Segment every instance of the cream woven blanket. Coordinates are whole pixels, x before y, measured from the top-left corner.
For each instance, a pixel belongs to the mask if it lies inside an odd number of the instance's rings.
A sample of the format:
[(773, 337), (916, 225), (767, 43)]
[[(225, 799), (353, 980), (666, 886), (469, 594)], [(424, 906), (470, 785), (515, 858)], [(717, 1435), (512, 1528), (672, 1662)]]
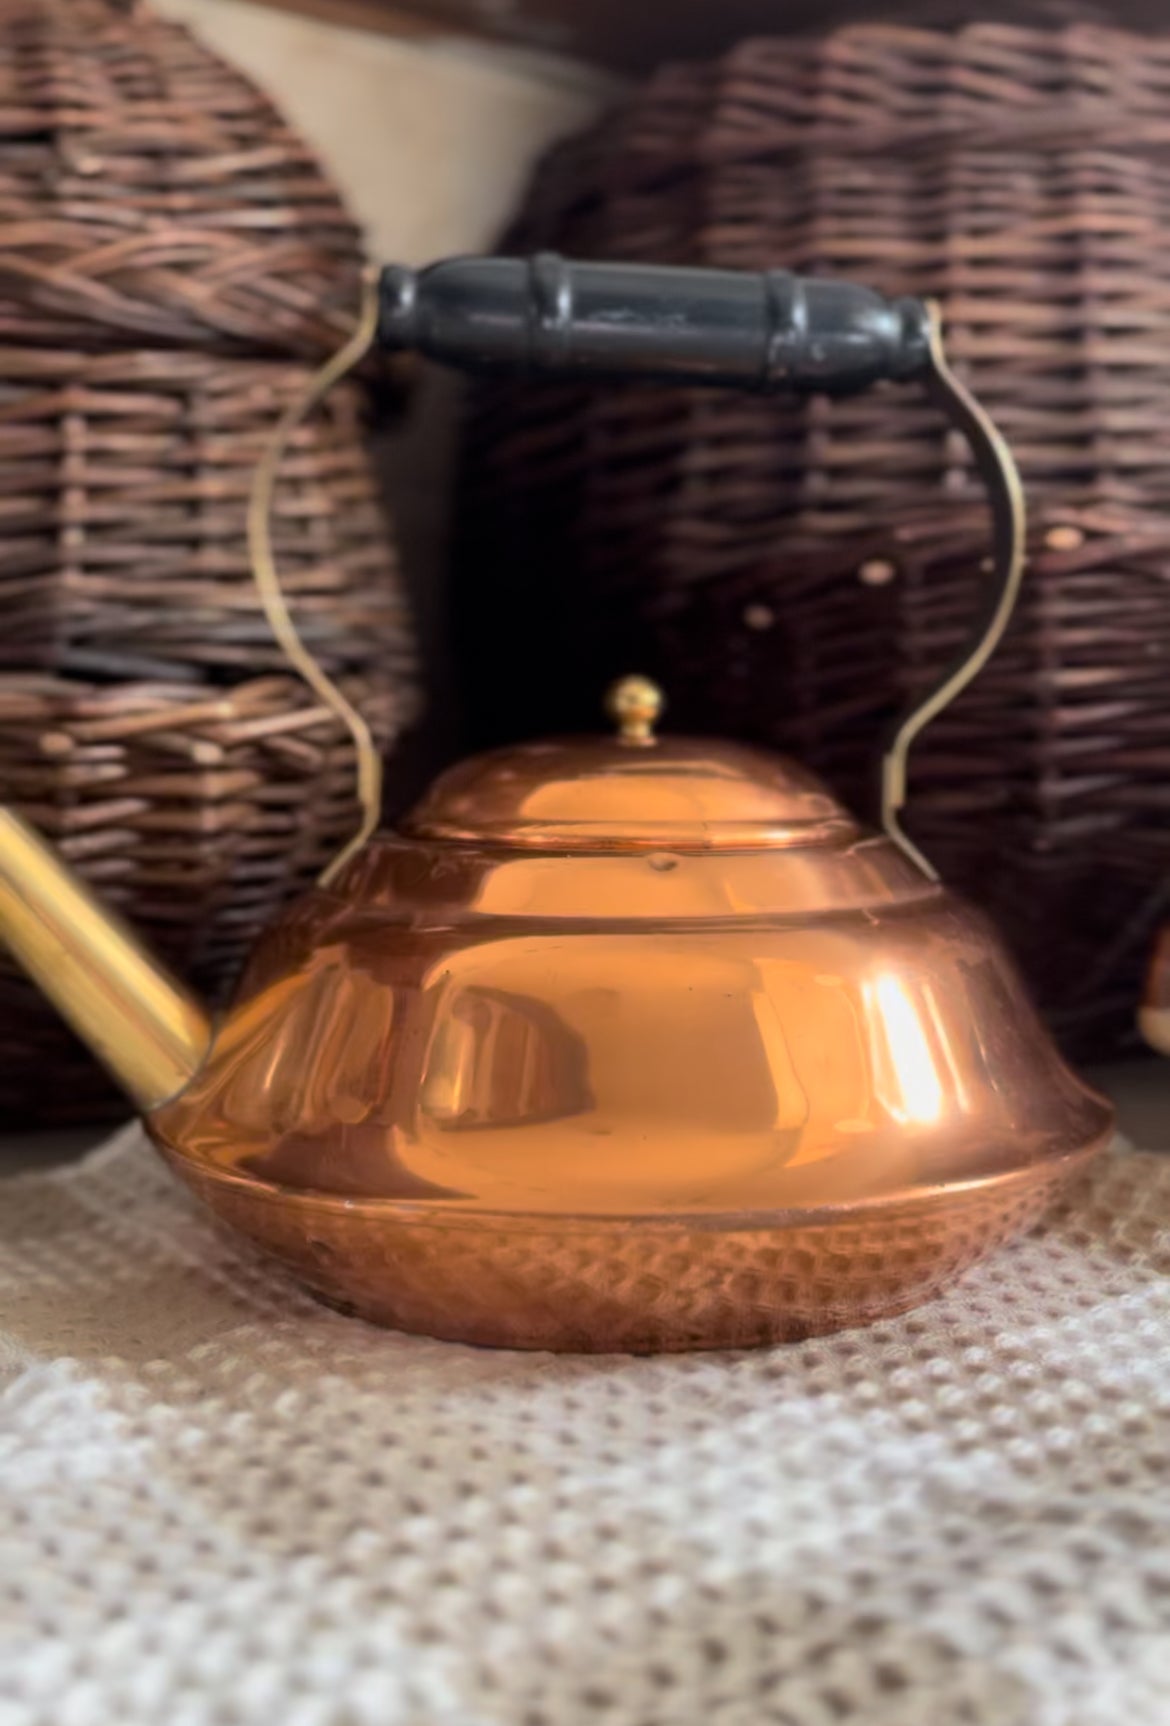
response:
[(203, 1221), (131, 1129), (79, 1167), (0, 1184), (0, 1726), (841, 1726), (1142, 1726), (1170, 1722), (1170, 1157), (1113, 1154), (1061, 1214), (926, 1310), (860, 1333), (750, 1355), (641, 1359), (494, 1355), (379, 1331), (319, 1308)]

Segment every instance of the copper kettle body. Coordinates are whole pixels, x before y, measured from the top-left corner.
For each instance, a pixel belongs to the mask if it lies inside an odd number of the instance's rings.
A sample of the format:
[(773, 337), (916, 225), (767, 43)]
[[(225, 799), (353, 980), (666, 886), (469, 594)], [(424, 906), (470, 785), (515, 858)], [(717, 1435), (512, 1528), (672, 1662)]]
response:
[(920, 309), (843, 286), (700, 272), (601, 270), (549, 261), (475, 260), (428, 297), (425, 281), (390, 271), (382, 294), (383, 336), (456, 358), (605, 370), (647, 354), (649, 369), (728, 382), (753, 366), (807, 387), (925, 374), (946, 391), (992, 485), (997, 574), (974, 646), (900, 728), (886, 761), (887, 834), (864, 833), (821, 783), (792, 763), (740, 746), (661, 735), (658, 692), (638, 678), (615, 690), (610, 735), (529, 744), (464, 763), (444, 774), (401, 829), (364, 842), (260, 942), (229, 1013), (215, 1027), (12, 814), (0, 813), (0, 933), (140, 1101), (152, 1139), (172, 1167), (215, 1211), (327, 1301), (380, 1323), (462, 1341), (529, 1348), (639, 1350), (750, 1345), (861, 1323), (917, 1304), (1034, 1217), (1111, 1134), (1110, 1108), (1065, 1068), (985, 921), (941, 886), (898, 826), (907, 751), (919, 726), (976, 670), (999, 638), (1020, 576), (1011, 464), (977, 409), (942, 368)]

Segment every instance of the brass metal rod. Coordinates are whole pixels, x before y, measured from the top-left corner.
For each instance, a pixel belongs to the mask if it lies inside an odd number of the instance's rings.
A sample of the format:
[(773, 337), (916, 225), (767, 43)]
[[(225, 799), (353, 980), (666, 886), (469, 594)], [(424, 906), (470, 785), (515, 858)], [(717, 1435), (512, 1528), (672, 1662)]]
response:
[(929, 393), (966, 437), (987, 490), (993, 526), (993, 569), (972, 641), (897, 726), (882, 761), (881, 820), (887, 835), (933, 880), (938, 872), (903, 830), (899, 816), (906, 802), (909, 752), (918, 736), (979, 674), (1001, 641), (1018, 599), (1025, 567), (1026, 510), (1022, 483), (1011, 449), (988, 414), (950, 369), (945, 359), (938, 308), (931, 304)]
[(40, 836), (11, 810), (0, 807), (0, 938), (78, 1034), (146, 1113), (180, 1093), (201, 1066), (211, 1041), (211, 1025), (199, 1005), (167, 971), (147, 955), (134, 935), (77, 881)]
[(371, 348), (376, 337), (379, 312), (377, 274), (366, 271), (359, 321), (352, 337), (310, 379), (303, 393), (286, 408), (256, 466), (246, 521), (253, 577), (271, 630), (291, 666), (351, 734), (356, 752), (358, 798), (362, 813), (358, 829), (322, 873), (321, 882), (326, 885), (375, 833), (381, 818), (382, 766), (380, 753), (368, 723), (312, 655), (295, 624), (276, 566), (271, 529), (272, 510), (281, 463), (295, 430), (341, 378), (354, 368)]

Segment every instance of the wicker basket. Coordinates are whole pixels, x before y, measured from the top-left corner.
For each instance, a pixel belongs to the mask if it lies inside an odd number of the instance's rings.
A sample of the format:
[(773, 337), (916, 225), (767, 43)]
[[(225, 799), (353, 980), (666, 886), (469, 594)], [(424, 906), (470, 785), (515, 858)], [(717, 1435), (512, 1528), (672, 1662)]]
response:
[[(88, 686), (74, 680), (9, 676), (0, 679), (0, 780), (7, 798), (57, 844), (63, 855), (139, 928), (156, 951), (214, 1001), (224, 999), (258, 931), (318, 873), (357, 824), (352, 743), (334, 718), (289, 676), (254, 679), (230, 689), (210, 690), (201, 682)], [(92, 1118), (96, 1108), (118, 1106), (87, 1056), (77, 1047), (28, 982), (6, 965), (0, 969), (0, 1015), (4, 1028), (0, 1081), (0, 1117), (6, 1120)], [(400, 683), (383, 679), (346, 685), (386, 747), (409, 718)]]
[[(0, 347), (0, 666), (113, 677), (187, 676), (196, 668), (223, 682), (286, 666), (265, 619), (251, 574), (246, 541), (247, 498), (256, 459), (282, 410), (305, 389), (306, 369), (297, 363), (232, 359), (163, 350), (90, 354)], [(317, 657), (334, 672), (376, 666), (410, 681), (414, 662), (412, 633), (361, 433), (362, 392), (343, 384), (299, 431), (281, 470), (273, 534), (281, 571), (303, 635)]]
[[(591, 255), (840, 273), (942, 300), (951, 356), (1004, 427), (1019, 456), (1034, 511), (1030, 583), (1011, 637), (988, 671), (917, 747), (910, 814), (917, 840), (1004, 923), (1057, 1027), (1073, 1047), (1099, 1053), (1126, 1040), (1170, 854), (1170, 281), (1170, 42), (1086, 26), (1048, 32), (978, 25), (950, 35), (868, 24), (813, 42), (751, 41), (716, 64), (666, 68), (615, 120), (547, 158), (508, 244)], [(867, 806), (883, 728), (956, 643), (975, 602), (988, 537), (977, 476), (934, 412), (905, 391), (808, 404), (641, 388), (590, 392), (496, 384), (481, 390), (469, 440), (460, 585), (472, 710), (481, 741), (537, 726), (588, 724), (607, 677), (639, 665), (667, 681), (676, 721), (794, 749)]]
[[(177, 28), (112, 0), (0, 0), (0, 794), (46, 830), (177, 968), (213, 998), (222, 998), (257, 933), (313, 876), (358, 822), (353, 751), (334, 723), (287, 673), (258, 601), (246, 551), (246, 505), (257, 453), (316, 365), (353, 331), (361, 259), (355, 226), (309, 153), (259, 92)], [(347, 383), (299, 430), (282, 468), (273, 521), (276, 556), (300, 630), (319, 661), (354, 690), (385, 748), (395, 746), (418, 701), (413, 635), (363, 443), (363, 392)], [(10, 969), (0, 969), (0, 1105), (9, 1119), (86, 1119), (114, 1095), (44, 1002)]]
[(0, 341), (57, 345), (169, 345), (319, 356), (335, 349), (351, 327), (362, 258), (357, 230), (309, 151), (258, 89), (198, 45), (188, 33), (140, 8), (119, 7), (105, 0), (4, 0), (0, 7)]

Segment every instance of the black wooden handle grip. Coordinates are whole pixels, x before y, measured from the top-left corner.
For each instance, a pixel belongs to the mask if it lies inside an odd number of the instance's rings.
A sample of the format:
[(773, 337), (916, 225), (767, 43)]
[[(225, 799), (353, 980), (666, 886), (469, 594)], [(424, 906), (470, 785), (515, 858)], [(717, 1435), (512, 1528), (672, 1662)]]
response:
[(418, 272), (390, 265), (381, 277), (379, 339), (387, 347), (414, 350), (443, 363), (469, 370), (505, 370), (585, 379), (635, 377), (763, 390), (849, 393), (882, 379), (911, 379), (930, 370), (929, 314), (923, 302), (910, 298), (891, 300), (858, 283), (798, 276), (781, 270), (754, 273), (700, 268), (567, 261), (551, 253), (528, 258), (474, 257), (442, 261)]

